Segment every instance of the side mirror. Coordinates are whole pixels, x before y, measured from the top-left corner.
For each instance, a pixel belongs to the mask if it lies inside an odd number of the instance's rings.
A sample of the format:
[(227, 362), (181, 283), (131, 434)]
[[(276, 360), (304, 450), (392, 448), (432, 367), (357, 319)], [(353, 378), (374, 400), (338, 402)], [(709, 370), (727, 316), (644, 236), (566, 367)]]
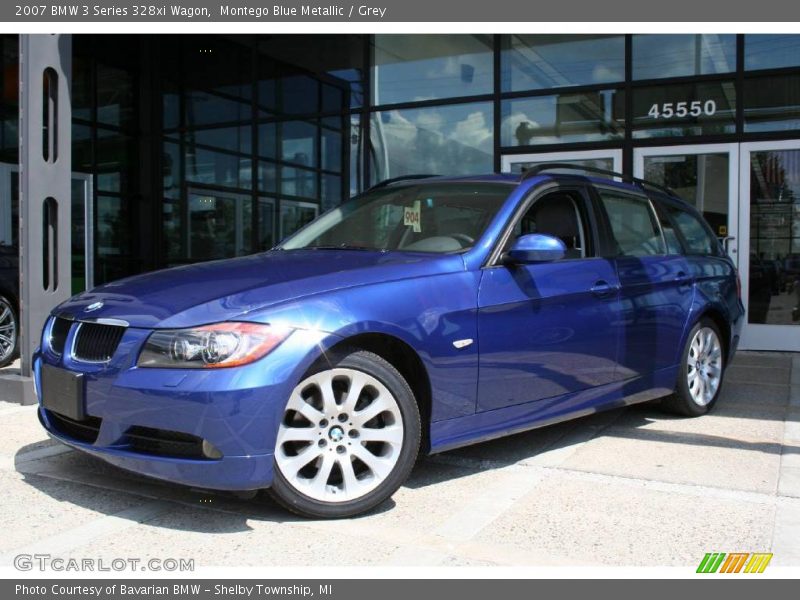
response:
[(549, 262), (562, 259), (566, 254), (566, 247), (564, 243), (556, 237), (544, 234), (528, 234), (520, 236), (516, 239), (512, 247), (506, 254), (506, 262), (521, 264), (526, 264), (542, 262)]

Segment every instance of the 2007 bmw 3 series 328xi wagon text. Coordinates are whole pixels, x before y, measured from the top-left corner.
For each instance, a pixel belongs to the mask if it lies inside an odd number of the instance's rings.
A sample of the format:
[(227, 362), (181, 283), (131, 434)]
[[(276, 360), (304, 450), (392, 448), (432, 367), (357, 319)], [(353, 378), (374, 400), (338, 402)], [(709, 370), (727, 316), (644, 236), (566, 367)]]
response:
[(285, 508), (311, 517), (343, 517), (369, 510), (392, 495), (408, 476), (419, 453), (434, 453), (624, 405), (661, 398), (662, 405), (687, 417), (705, 414), (717, 402), (725, 369), (737, 347), (744, 313), (736, 269), (701, 216), (668, 190), (627, 176), (554, 164), (534, 167), (523, 174), (467, 177), (413, 177), (385, 182), (319, 217), (277, 247), (265, 253), (174, 268), (112, 282), (76, 296), (55, 308), (47, 322), (33, 362), (42, 424), (54, 438), (125, 469), (180, 484), (219, 490), (267, 489)]

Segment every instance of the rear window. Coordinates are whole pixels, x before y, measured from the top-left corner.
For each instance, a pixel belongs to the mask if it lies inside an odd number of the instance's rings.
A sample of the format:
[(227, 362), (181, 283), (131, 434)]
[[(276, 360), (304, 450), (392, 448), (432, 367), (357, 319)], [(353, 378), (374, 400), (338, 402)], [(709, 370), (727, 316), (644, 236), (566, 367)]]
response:
[(667, 209), (675, 225), (682, 235), (686, 243), (688, 253), (699, 255), (719, 255), (719, 245), (717, 240), (699, 218), (690, 213), (673, 206), (667, 206)]

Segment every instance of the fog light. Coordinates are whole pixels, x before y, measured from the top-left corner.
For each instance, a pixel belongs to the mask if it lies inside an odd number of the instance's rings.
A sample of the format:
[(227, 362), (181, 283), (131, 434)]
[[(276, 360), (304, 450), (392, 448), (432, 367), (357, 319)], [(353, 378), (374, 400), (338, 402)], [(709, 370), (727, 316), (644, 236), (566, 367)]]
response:
[(214, 459), (218, 459), (222, 457), (222, 453), (212, 444), (206, 440), (203, 440), (202, 445), (202, 451), (203, 455), (207, 458)]

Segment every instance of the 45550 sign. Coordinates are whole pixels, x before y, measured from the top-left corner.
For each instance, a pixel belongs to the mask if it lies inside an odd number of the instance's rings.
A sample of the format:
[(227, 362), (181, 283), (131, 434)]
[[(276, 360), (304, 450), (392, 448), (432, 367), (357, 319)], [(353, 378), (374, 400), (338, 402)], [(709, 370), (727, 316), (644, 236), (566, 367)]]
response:
[(657, 119), (664, 119), (707, 116), (713, 116), (717, 110), (716, 102), (713, 99), (703, 100), (656, 103), (653, 104), (648, 112), (648, 116)]

